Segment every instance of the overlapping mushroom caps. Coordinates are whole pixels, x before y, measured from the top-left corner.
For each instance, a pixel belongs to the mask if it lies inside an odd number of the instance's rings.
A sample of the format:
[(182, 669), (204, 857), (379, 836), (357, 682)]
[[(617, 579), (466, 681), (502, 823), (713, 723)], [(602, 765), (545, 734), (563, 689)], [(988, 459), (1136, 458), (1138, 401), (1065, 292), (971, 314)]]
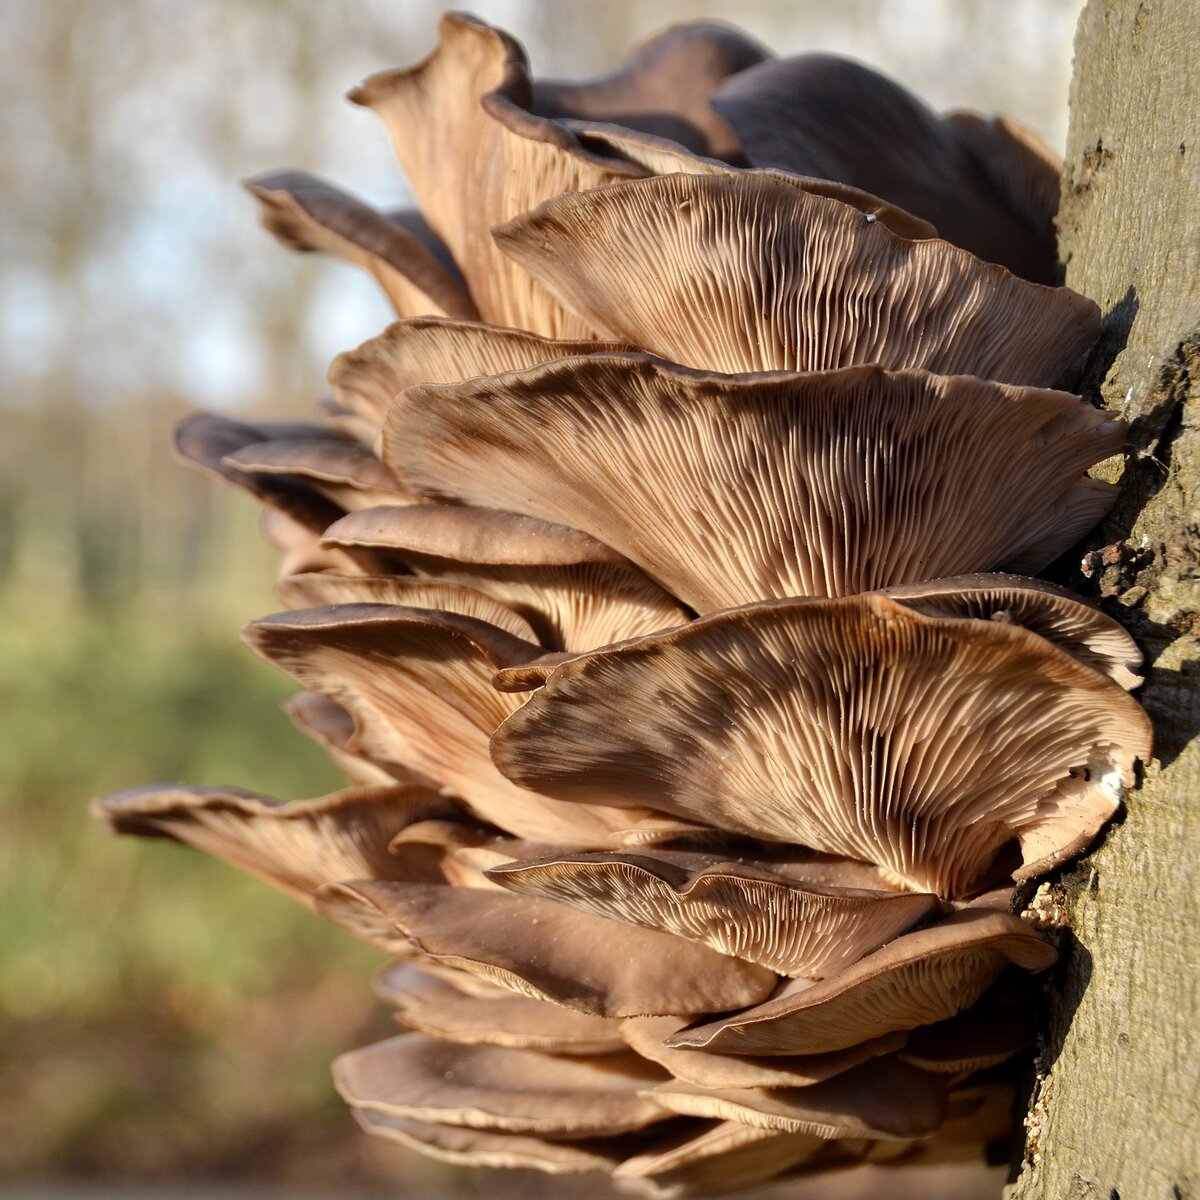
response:
[(1149, 724), (1134, 699), (1141, 654), (1119, 625), (1060, 589), (1031, 578), (1100, 519), (1112, 494), (1085, 472), (1122, 448), (1122, 423), (1066, 392), (1099, 325), (1090, 300), (1043, 283), (1053, 276), (1054, 156), (1012, 121), (939, 116), (867, 68), (820, 56), (780, 61), (731, 29), (679, 26), (640, 46), (611, 74), (580, 83), (534, 81), (515, 41), (470, 17), (446, 16), (438, 48), (414, 69), (376, 74), (351, 95), (382, 117), (423, 211), (378, 211), (314, 178), (281, 171), (252, 182), (267, 227), (289, 246), (339, 255), (370, 271), (401, 319), (333, 364), (319, 420), (287, 424), (192, 417), (176, 435), (180, 456), (263, 500), (286, 611), (250, 624), (245, 640), (304, 687), (287, 711), (341, 765), (353, 787), (289, 806), (234, 789), (148, 787), (96, 803), (112, 830), (178, 838), (249, 869), (393, 957), (377, 984), (406, 1033), (338, 1060), (336, 1083), (367, 1132), (453, 1163), (608, 1173), (643, 1196), (707, 1194), (837, 1167), (974, 1162), (1009, 1123), (1004, 1064), (1032, 1038), (1031, 976), (1054, 962), (1055, 949), (1015, 908), (1013, 884), (1067, 860), (1095, 837), (1150, 748)]

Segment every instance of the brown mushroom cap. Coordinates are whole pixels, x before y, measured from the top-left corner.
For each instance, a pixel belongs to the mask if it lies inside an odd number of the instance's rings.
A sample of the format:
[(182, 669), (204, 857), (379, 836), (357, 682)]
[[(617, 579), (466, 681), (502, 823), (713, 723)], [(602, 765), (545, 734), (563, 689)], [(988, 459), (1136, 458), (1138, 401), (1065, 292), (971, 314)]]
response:
[(407, 387), (420, 383), (444, 383), (531, 367), (554, 359), (628, 348), (618, 343), (543, 338), (528, 331), (478, 323), (427, 317), (396, 322), (355, 349), (336, 356), (328, 372), (337, 402), (371, 421), (377, 431), (381, 427), (393, 397)]
[(316, 177), (299, 172), (275, 172), (247, 181), (246, 187), (260, 202), (263, 225), (290, 249), (326, 252), (366, 269), (375, 278), (400, 317), (426, 313), (469, 319), (479, 315), (457, 272), (450, 270), (405, 225)]
[(533, 1169), (553, 1175), (611, 1171), (627, 1150), (621, 1140), (592, 1139), (560, 1141), (453, 1125), (414, 1121), (363, 1108), (351, 1110), (361, 1127), (369, 1134), (390, 1141), (439, 1161), (466, 1167)]
[(315, 423), (242, 422), (214, 414), (200, 412), (187, 417), (176, 426), (173, 435), (173, 448), (179, 461), (245, 491), (307, 529), (322, 531), (342, 514), (342, 509), (327, 498), (310, 481), (293, 477), (244, 471), (228, 462), (227, 457), (244, 447), (280, 438), (335, 438), (340, 436), (326, 426)]
[(649, 1094), (655, 1102), (684, 1115), (711, 1119), (732, 1120), (778, 1132), (799, 1133), (826, 1139), (868, 1137), (911, 1139), (934, 1133), (947, 1116), (945, 1080), (890, 1058), (877, 1058), (825, 1081), (801, 1088), (772, 1088), (712, 1089), (674, 1080), (658, 1085)]
[(767, 602), (706, 617), (685, 627), (574, 657), (560, 665), (492, 737), (492, 760), (511, 780), (567, 801), (644, 804), (752, 837), (799, 844), (881, 865), (909, 886), (950, 897), (967, 892), (1010, 838), (1030, 836), (1042, 851), (1056, 839), (1069, 845), (1085, 825), (1095, 832), (1117, 805), (1119, 780), (1131, 781), (1133, 761), (1149, 756), (1150, 726), (1138, 704), (1107, 679), (1029, 631), (1001, 623), (925, 616), (877, 593), (837, 600)]
[(897, 237), (871, 216), (797, 187), (775, 175), (748, 172), (735, 175), (672, 174), (557, 196), (495, 230), (497, 245), (603, 336), (625, 341), (686, 366), (729, 372), (826, 370), (863, 363), (978, 376), (1007, 383), (1049, 386), (1074, 367), (1099, 333), (1100, 312), (1093, 302), (1067, 289), (1031, 284), (942, 240), (910, 241)]
[(614, 1183), (623, 1190), (634, 1190), (629, 1186), (652, 1181), (657, 1186), (651, 1191), (637, 1187), (637, 1193), (663, 1199), (688, 1195), (714, 1195), (756, 1186), (818, 1156), (829, 1143), (811, 1135), (785, 1133), (749, 1126), (739, 1121), (707, 1122), (625, 1161), (613, 1171)]
[(1060, 646), (1074, 657), (1105, 674), (1127, 691), (1141, 684), (1142, 653), (1134, 640), (1117, 622), (1066, 589), (1035, 579), (999, 573), (970, 575), (888, 587), (887, 595), (906, 606), (927, 614), (1005, 621), (1017, 624)]
[(640, 168), (588, 153), (562, 125), (530, 113), (531, 87), (524, 52), (514, 40), (471, 16), (445, 13), (440, 21), (440, 43), (428, 58), (410, 70), (376, 73), (349, 94), (352, 101), (370, 107), (382, 120), (421, 207), (459, 266), (482, 318), (493, 324), (522, 328), (551, 337), (595, 337), (595, 329), (566, 312), (555, 298), (494, 246), (491, 227), (532, 208), (547, 197), (643, 174)]
[(649, 928), (663, 930), (700, 941), (728, 955), (759, 963), (783, 975), (819, 977), (838, 971), (928, 916), (938, 905), (933, 895), (832, 888), (804, 884), (760, 867), (720, 861), (690, 868), (655, 857), (652, 852), (558, 855), (531, 861), (517, 861), (488, 870), (487, 878), (518, 894), (538, 896), (586, 911)]
[(563, 1055), (596, 1056), (626, 1050), (617, 1021), (585, 1013), (526, 996), (503, 992), (482, 995), (465, 992), (408, 964), (394, 964), (377, 981), (376, 992), (399, 1009), (397, 1019), (408, 1028), (431, 1037), (462, 1044), (486, 1044)]
[(726, 124), (709, 105), (710, 96), (723, 80), (769, 57), (766, 50), (733, 27), (711, 22), (690, 22), (670, 26), (633, 47), (622, 64), (606, 75), (582, 81), (538, 80), (533, 83), (532, 110), (542, 116), (557, 118), (585, 118), (614, 124), (672, 140), (695, 152), (741, 162), (741, 148)]
[(396, 400), (385, 428), (385, 454), (392, 468), (422, 494), (511, 510), (583, 530), (633, 561), (667, 590), (700, 612), (782, 595), (842, 595), (988, 568), (1040, 569), (1089, 529), (1112, 504), (1113, 486), (1082, 476), (1087, 467), (1121, 449), (1124, 424), (1069, 394), (866, 366), (802, 375), (723, 376), (692, 371), (642, 355), (604, 355), (555, 362), (508, 376), (409, 389)]
[(319, 438), (279, 438), (271, 441), (246, 445), (223, 457), (224, 464), (249, 474), (291, 476), (312, 480), (315, 489), (342, 508), (352, 510), (380, 504), (395, 504), (407, 495), (407, 489), (395, 478), (384, 464), (362, 445), (324, 436)]
[[(655, 175), (679, 173), (706, 175), (727, 175), (741, 172), (725, 163), (693, 154), (672, 142), (617, 126), (570, 120), (567, 125), (586, 148), (612, 154), (643, 167)], [(836, 200), (877, 219), (899, 237), (913, 239), (937, 237), (937, 230), (927, 222), (871, 194), (838, 182), (773, 171), (764, 173), (804, 191)]]
[(517, 1133), (573, 1137), (606, 1136), (640, 1129), (667, 1118), (662, 1108), (640, 1096), (640, 1091), (662, 1079), (662, 1072), (632, 1053), (607, 1055), (597, 1060), (551, 1056), (528, 1050), (513, 1050), (490, 1046), (461, 1046), (409, 1033), (344, 1054), (334, 1062), (334, 1081), (340, 1093), (351, 1106), (405, 1119)]
[(268, 882), (311, 907), (313, 892), (321, 885), (347, 878), (398, 879), (427, 882), (429, 876), (407, 874), (387, 850), (393, 835), (414, 821), (454, 814), (455, 804), (431, 791), (414, 786), (356, 787), (315, 799), (285, 803), (242, 790), (153, 785), (99, 798), (92, 803), (92, 815), (112, 832), (167, 837), (213, 854)]
[(554, 649), (583, 650), (685, 623), (691, 616), (672, 597), (616, 552), (577, 530), (520, 515), (483, 508), (426, 504), (407, 507), (384, 507), (351, 514), (352, 519), (337, 522), (326, 531), (324, 544), (334, 547), (371, 547), (395, 555), (420, 574), (468, 586), (492, 597), (514, 610), (530, 625), (541, 645)]
[(843, 1049), (815, 1055), (775, 1055), (768, 1057), (746, 1057), (724, 1053), (709, 1053), (693, 1048), (672, 1048), (665, 1041), (687, 1025), (686, 1018), (668, 1016), (626, 1019), (619, 1024), (620, 1037), (636, 1052), (665, 1068), (678, 1080), (716, 1089), (757, 1087), (768, 1088), (809, 1086), (842, 1073), (870, 1059), (896, 1051), (905, 1044), (905, 1034), (897, 1031), (864, 1041)]
[(430, 782), (396, 764), (385, 766), (349, 749), (354, 737), (354, 719), (351, 714), (324, 695), (312, 692), (301, 692), (283, 701), (281, 707), (298, 730), (321, 746), (351, 781), (361, 785), (394, 785), (397, 781), (415, 783)]
[(1056, 961), (1056, 952), (1017, 917), (985, 909), (966, 909), (929, 928), (904, 935), (835, 976), (818, 983), (789, 985), (775, 999), (731, 1017), (698, 1025), (668, 1038), (667, 1045), (746, 1055), (818, 1054), (854, 1045), (863, 1040), (948, 1019), (974, 1003), (1010, 961), (1032, 972), (1044, 969)]
[(969, 1009), (944, 1021), (913, 1030), (899, 1058), (925, 1070), (952, 1075), (963, 1075), (997, 1065), (1033, 1043), (1037, 1031), (1032, 998), (1024, 995), (1018, 1003), (989, 1002), (986, 996)]
[[(997, 186), (997, 177), (1019, 170), (1023, 180), (1035, 179), (1041, 190), (1056, 189), (1060, 171), (1043, 154), (1031, 153), (1025, 142), (995, 129), (990, 146), (956, 120), (939, 118), (912, 93), (876, 71), (847, 59), (821, 53), (763, 62), (726, 81), (712, 96), (713, 108), (733, 130), (750, 163), (845, 182), (882, 197), (933, 223), (945, 240), (1039, 283), (1053, 283), (1057, 257), (1052, 222), (1054, 208), (1036, 221), (1026, 205), (1012, 203), (1012, 191)], [(980, 160), (1004, 153), (1003, 168), (988, 172)]]
[(637, 823), (638, 816), (622, 810), (587, 806), (579, 809), (511, 785), (494, 769), (488, 756), (488, 737), (520, 701), (491, 688), (490, 678), (498, 668), (537, 654), (539, 649), (483, 622), (451, 613), (375, 605), (344, 605), (277, 614), (249, 624), (243, 638), (258, 655), (289, 673), (306, 687), (333, 700), (353, 716), (356, 730), (346, 748), (380, 764), (416, 772), (455, 793), (482, 819), (518, 835), (555, 844), (621, 844), (621, 834)]
[(327, 570), (282, 576), (276, 585), (282, 602), (290, 609), (351, 604), (382, 604), (455, 613), (488, 623), (519, 639), (536, 643), (537, 635), (527, 621), (511, 608), (477, 590), (441, 580), (413, 576), (344, 574)]
[(521, 995), (604, 1017), (700, 1013), (735, 1009), (764, 1000), (776, 988), (776, 974), (670, 934), (621, 925), (547, 901), (489, 890), (433, 885), (382, 884), (366, 881), (324, 887), (318, 895), (319, 911), (339, 924), (360, 920), (375, 925), (381, 916), (433, 961), (470, 971)]

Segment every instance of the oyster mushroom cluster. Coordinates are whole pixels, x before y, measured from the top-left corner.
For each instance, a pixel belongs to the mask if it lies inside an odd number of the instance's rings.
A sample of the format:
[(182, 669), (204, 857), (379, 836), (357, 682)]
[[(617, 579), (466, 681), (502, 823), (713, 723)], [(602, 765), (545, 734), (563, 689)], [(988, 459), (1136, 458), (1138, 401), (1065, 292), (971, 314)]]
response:
[(532, 81), (521, 47), (477, 19), (447, 16), (433, 54), (413, 69), (376, 74), (351, 94), (384, 121), (421, 211), (379, 211), (310, 176), (279, 172), (251, 182), (269, 229), (293, 248), (331, 252), (372, 272), (401, 319), (331, 366), (332, 397), (312, 421), (273, 425), (197, 415), (177, 432), (181, 457), (263, 500), (286, 611), (251, 623), (246, 642), (303, 687), (288, 711), (342, 766), (352, 787), (288, 805), (235, 789), (148, 787), (97, 802), (111, 829), (178, 838), (249, 869), (392, 956), (377, 985), (405, 1033), (339, 1058), (336, 1084), (366, 1131), (454, 1163), (610, 1173), (623, 1188), (652, 1197), (721, 1191), (864, 1161), (901, 1164), (975, 1160), (1010, 1124), (1006, 1061), (1030, 1041), (1033, 977), (1056, 959), (1039, 929), (1013, 912), (1014, 883), (1057, 866), (1089, 844), (1150, 752), (1149, 722), (1128, 691), (1139, 682), (1139, 650), (1114, 621), (1034, 575), (1099, 521), (1113, 492), (1085, 472), (1123, 447), (1122, 422), (1064, 390), (1100, 326), (1096, 305), (1051, 281), (1057, 164), (1032, 134), (1007, 120), (937, 114), (869, 69), (821, 55), (779, 60), (725, 26), (678, 26), (642, 45), (613, 74), (581, 83)]

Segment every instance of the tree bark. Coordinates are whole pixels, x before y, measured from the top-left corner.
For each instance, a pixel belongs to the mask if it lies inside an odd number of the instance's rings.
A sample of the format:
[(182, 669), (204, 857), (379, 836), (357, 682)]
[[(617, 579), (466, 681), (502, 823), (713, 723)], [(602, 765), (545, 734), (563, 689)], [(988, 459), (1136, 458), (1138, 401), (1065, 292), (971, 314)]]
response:
[(1013, 1200), (1187, 1200), (1200, 1195), (1200, 942), (1200, 694), (1200, 218), (1200, 28), (1195, 0), (1089, 0), (1077, 27), (1070, 129), (1058, 231), (1067, 284), (1097, 301), (1106, 315), (1105, 332), (1084, 374), (1085, 393), (1131, 422), (1129, 457), (1108, 476), (1120, 483), (1119, 500), (1072, 584), (1125, 622), (1145, 650), (1150, 671), (1139, 697), (1156, 725), (1156, 756), (1101, 846), (1054, 885), (1071, 921), (1064, 967), (1052, 986), (1050, 1024), (1040, 1054), (1020, 1175), (1006, 1193)]

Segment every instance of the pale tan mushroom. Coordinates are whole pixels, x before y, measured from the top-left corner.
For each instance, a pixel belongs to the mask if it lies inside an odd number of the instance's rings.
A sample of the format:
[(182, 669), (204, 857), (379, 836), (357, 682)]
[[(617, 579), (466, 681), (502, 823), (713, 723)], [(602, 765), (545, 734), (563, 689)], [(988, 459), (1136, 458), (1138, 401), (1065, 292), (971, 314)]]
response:
[(422, 209), (459, 266), (481, 316), (490, 323), (521, 328), (553, 338), (594, 338), (596, 329), (565, 311), (556, 299), (492, 243), (491, 227), (533, 207), (549, 196), (643, 175), (641, 168), (588, 153), (560, 123), (530, 113), (531, 87), (524, 51), (512, 38), (474, 18), (460, 14), (445, 14), (440, 21), (440, 43), (430, 56), (411, 70), (376, 73), (349, 94), (353, 101), (371, 108), (381, 118)]
[(804, 884), (761, 867), (711, 859), (684, 866), (643, 851), (595, 854), (561, 854), (498, 866), (486, 872), (489, 879), (514, 892), (551, 899), (561, 904), (652, 929), (660, 929), (700, 941), (727, 954), (766, 966), (782, 975), (819, 978), (838, 971), (930, 915), (937, 907), (937, 899), (929, 894), (871, 891)]
[[(712, 106), (732, 129), (751, 164), (841, 181), (882, 197), (933, 223), (944, 239), (1039, 283), (1053, 284), (1057, 262), (1053, 224), (1061, 165), (1044, 146), (1034, 148), (1031, 132), (1014, 125), (973, 128), (962, 115), (942, 119), (913, 94), (880, 73), (851, 60), (824, 54), (810, 54), (763, 62), (726, 81), (712, 96)], [(1048, 193), (1053, 189), (1054, 205), (1025, 203), (1025, 192)]]
[(409, 389), (396, 400), (384, 431), (384, 454), (395, 472), (424, 495), (514, 511), (580, 529), (631, 560), (672, 594), (702, 613), (767, 597), (848, 594), (984, 569), (1037, 570), (1068, 547), (1112, 506), (1113, 486), (1085, 477), (1087, 467), (1121, 450), (1124, 423), (1067, 393), (865, 366), (830, 372), (732, 377), (692, 371), (643, 355), (601, 355), (560, 361), (500, 377)]
[(460, 1044), (484, 1044), (570, 1056), (594, 1056), (620, 1052), (627, 1048), (618, 1022), (504, 990), (491, 995), (467, 992), (408, 964), (395, 964), (376, 981), (376, 992), (398, 1009), (397, 1020), (407, 1028), (431, 1037)]
[(497, 246), (550, 289), (598, 335), (624, 341), (687, 366), (729, 372), (822, 370), (872, 362), (891, 368), (921, 368), (947, 375), (965, 373), (1009, 383), (1050, 386), (1077, 369), (1084, 352), (1099, 334), (1100, 313), (1093, 302), (1069, 290), (1032, 284), (939, 239), (912, 241), (897, 237), (873, 216), (794, 186), (779, 176), (752, 172), (733, 175), (674, 174), (556, 196), (495, 230)]
[(603, 1017), (701, 1013), (732, 1010), (765, 1000), (775, 989), (779, 977), (764, 968), (722, 955), (704, 946), (670, 934), (621, 925), (547, 901), (473, 888), (360, 881), (327, 886), (318, 895), (319, 910), (337, 924), (363, 923), (374, 928), (388, 923), (433, 962), (469, 971), (519, 994)]
[(244, 869), (311, 907), (313, 894), (319, 886), (347, 878), (403, 879), (427, 883), (437, 876), (406, 871), (388, 850), (391, 839), (407, 825), (417, 821), (454, 815), (458, 810), (453, 802), (429, 790), (415, 786), (355, 787), (315, 799), (285, 803), (241, 790), (157, 785), (110, 795), (93, 801), (92, 814), (112, 832), (166, 837), (195, 847)]
[(877, 593), (837, 600), (766, 602), (720, 613), (668, 632), (580, 655), (561, 663), (492, 738), (492, 759), (508, 778), (561, 799), (592, 803), (652, 803), (663, 811), (754, 837), (802, 845), (880, 865), (905, 885), (945, 896), (968, 894), (1010, 839), (1028, 839), (1027, 861), (1042, 861), (1053, 846), (1072, 846), (1084, 830), (1094, 834), (1117, 807), (1121, 782), (1131, 783), (1134, 761), (1150, 757), (1150, 723), (1136, 702), (1108, 679), (1030, 631), (1000, 622), (926, 616)]
[(667, 1118), (667, 1112), (639, 1094), (662, 1079), (662, 1072), (632, 1053), (606, 1055), (596, 1060), (562, 1057), (490, 1046), (467, 1046), (406, 1034), (341, 1055), (334, 1063), (334, 1083), (351, 1106), (405, 1119), (514, 1133), (582, 1138), (611, 1135), (641, 1129)]
[(516, 612), (534, 629), (538, 643), (552, 650), (583, 650), (685, 623), (691, 615), (635, 566), (608, 547), (579, 531), (525, 516), (483, 508), (428, 504), (363, 510), (335, 523), (324, 533), (323, 545), (392, 554), (419, 574), (481, 590)]
[(788, 984), (775, 999), (736, 1015), (694, 1026), (668, 1038), (667, 1045), (746, 1055), (817, 1054), (852, 1046), (867, 1039), (948, 1019), (972, 1005), (1010, 962), (1032, 971), (1044, 970), (1056, 960), (1056, 952), (1021, 920), (1007, 913), (967, 908), (929, 928), (904, 935), (835, 976), (818, 983)]
[(260, 201), (263, 225), (290, 249), (327, 252), (365, 269), (375, 278), (398, 314), (402, 317), (426, 313), (470, 319), (479, 314), (456, 271), (447, 267), (443, 258), (428, 247), (428, 238), (414, 236), (410, 221), (396, 220), (313, 176), (298, 172), (276, 172), (248, 180), (245, 187)]

